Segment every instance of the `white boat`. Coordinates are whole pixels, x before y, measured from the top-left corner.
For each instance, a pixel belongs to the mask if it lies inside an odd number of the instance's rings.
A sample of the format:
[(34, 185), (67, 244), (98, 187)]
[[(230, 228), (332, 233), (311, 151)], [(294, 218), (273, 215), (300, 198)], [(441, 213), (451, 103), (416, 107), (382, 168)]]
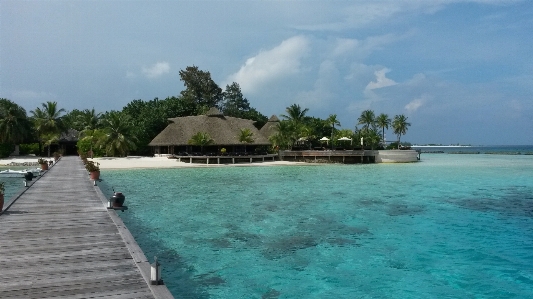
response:
[(23, 178), (26, 173), (28, 172), (32, 172), (34, 176), (34, 177), (40, 175), (41, 169), (36, 168), (34, 169), (14, 170), (9, 169), (7, 170), (0, 171), (0, 177), (14, 177), (14, 178), (18, 177)]

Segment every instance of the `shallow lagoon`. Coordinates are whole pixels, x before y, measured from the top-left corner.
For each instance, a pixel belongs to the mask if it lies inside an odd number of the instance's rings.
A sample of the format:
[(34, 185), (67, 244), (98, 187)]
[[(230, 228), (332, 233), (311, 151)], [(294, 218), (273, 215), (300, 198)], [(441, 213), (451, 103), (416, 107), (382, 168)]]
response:
[(533, 156), (423, 154), (421, 163), (399, 164), (244, 167), (126, 170), (103, 171), (101, 188), (110, 195), (112, 185), (117, 191), (125, 192), (129, 211), (120, 214), (151, 261), (155, 254), (163, 264), (163, 279), (176, 297), (183, 298), (424, 298), (432, 297), (487, 298), (533, 297), (533, 181), (530, 174), (533, 169)]

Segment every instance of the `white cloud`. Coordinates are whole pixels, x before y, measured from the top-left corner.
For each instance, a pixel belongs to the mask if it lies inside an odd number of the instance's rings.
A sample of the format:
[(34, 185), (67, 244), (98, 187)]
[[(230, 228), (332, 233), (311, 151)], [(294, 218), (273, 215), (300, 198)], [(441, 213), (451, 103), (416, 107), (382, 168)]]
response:
[(148, 78), (156, 78), (164, 74), (169, 73), (170, 69), (170, 65), (166, 62), (159, 62), (155, 64), (148, 68), (143, 67), (142, 69), (142, 73)]
[(394, 81), (388, 78), (386, 78), (386, 73), (390, 72), (390, 69), (384, 68), (383, 69), (376, 71), (375, 72), (376, 80), (375, 82), (373, 81), (369, 83), (368, 84), (365, 89), (368, 90), (378, 89), (381, 88), (395, 85), (398, 84)]
[(410, 113), (417, 111), (425, 102), (425, 99), (423, 98), (418, 98), (413, 100), (405, 106), (405, 109)]
[(336, 42), (336, 46), (334, 50), (333, 49), (333, 54), (336, 56), (352, 51), (356, 48), (359, 43), (357, 39), (352, 39), (338, 38)]
[(330, 60), (325, 60), (320, 65), (318, 75), (312, 90), (304, 91), (299, 92), (295, 98), (297, 103), (301, 104), (305, 107), (312, 109), (325, 109), (329, 103), (335, 102), (335, 95), (334, 91), (338, 90), (339, 72), (334, 62)]
[(262, 51), (254, 57), (247, 59), (246, 63), (240, 68), (238, 72), (229, 76), (227, 82), (238, 82), (242, 89), (243, 93), (252, 93), (257, 90), (260, 86), (280, 78), (299, 72), (300, 68), (300, 60), (306, 55), (309, 50), (309, 42), (304, 36), (296, 36), (283, 41), (279, 46), (267, 51)]

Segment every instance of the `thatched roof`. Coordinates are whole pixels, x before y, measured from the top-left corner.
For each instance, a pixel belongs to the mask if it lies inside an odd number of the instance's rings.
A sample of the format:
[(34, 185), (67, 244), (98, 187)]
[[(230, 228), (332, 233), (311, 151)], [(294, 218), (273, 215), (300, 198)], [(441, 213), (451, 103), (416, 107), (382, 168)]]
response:
[(149, 143), (149, 146), (172, 146), (187, 145), (190, 139), (199, 132), (205, 132), (209, 134), (214, 141), (213, 145), (242, 145), (238, 139), (241, 129), (249, 129), (253, 134), (254, 142), (250, 145), (269, 145), (270, 143), (253, 125), (254, 121), (240, 118), (225, 116), (217, 109), (213, 107), (205, 115), (170, 118), (171, 123)]
[(260, 129), (260, 133), (265, 137), (268, 139), (271, 136), (277, 133), (277, 126), (280, 121), (276, 115), (272, 115), (266, 124)]

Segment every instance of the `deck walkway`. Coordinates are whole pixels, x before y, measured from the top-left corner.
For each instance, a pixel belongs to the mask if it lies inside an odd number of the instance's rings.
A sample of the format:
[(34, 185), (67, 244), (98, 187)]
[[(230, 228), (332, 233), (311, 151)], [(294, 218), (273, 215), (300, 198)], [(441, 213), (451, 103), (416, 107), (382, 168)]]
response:
[(108, 211), (105, 207), (105, 200), (99, 188), (94, 186), (78, 157), (64, 157), (44, 175), (40, 177), (6, 210), (0, 216), (0, 298), (173, 298), (166, 286), (155, 286), (149, 285), (150, 266), (143, 253), (114, 210)]

